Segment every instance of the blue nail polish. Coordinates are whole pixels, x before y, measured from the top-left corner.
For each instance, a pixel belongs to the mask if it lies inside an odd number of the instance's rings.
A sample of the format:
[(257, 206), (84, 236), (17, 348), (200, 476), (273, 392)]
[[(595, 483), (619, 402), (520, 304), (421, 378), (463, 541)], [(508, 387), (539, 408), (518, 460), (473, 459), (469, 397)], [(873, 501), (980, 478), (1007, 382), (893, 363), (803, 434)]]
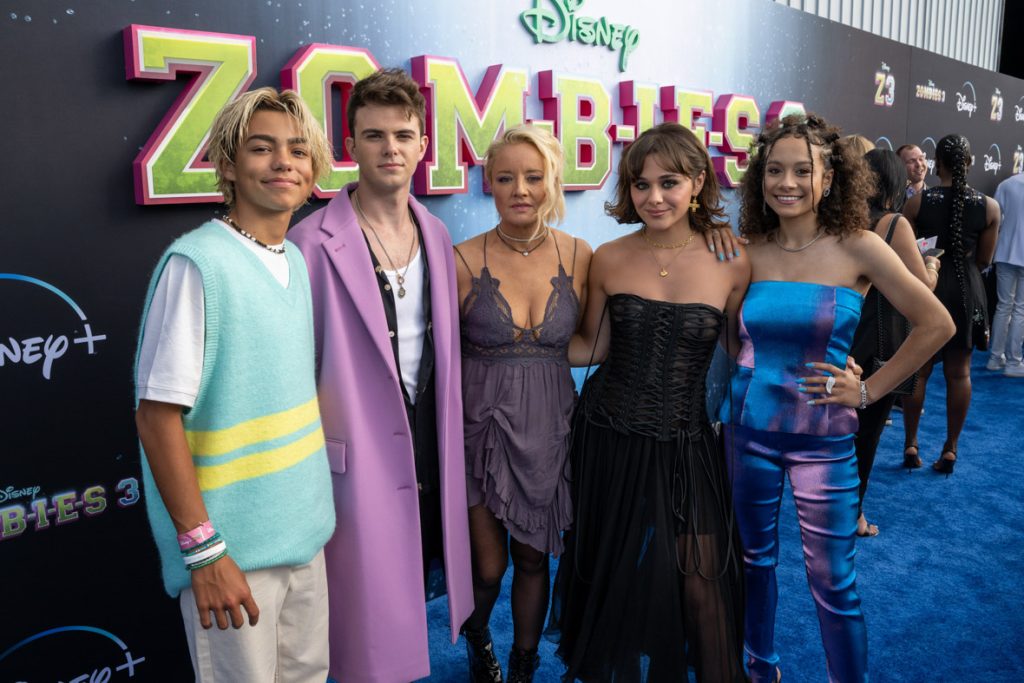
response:
[(717, 256), (718, 260), (720, 261), (724, 261), (724, 257), (723, 254), (719, 253)]
[(807, 378), (805, 378), (801, 377), (802, 378), (799, 378), (795, 381), (799, 384), (804, 384), (807, 380)]
[(799, 392), (805, 393), (807, 392), (807, 388), (805, 386), (801, 386), (797, 388)]
[(739, 257), (741, 255), (737, 247), (734, 251), (734, 255), (737, 257)]
[(805, 367), (812, 367), (815, 365), (811, 362), (807, 362), (809, 363), (805, 363)]

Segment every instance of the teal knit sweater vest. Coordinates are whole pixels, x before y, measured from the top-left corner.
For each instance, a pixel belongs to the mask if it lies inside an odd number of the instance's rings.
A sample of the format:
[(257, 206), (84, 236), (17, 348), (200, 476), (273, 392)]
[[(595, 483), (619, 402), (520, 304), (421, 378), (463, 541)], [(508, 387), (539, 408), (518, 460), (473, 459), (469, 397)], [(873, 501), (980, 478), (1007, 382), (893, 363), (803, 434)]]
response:
[[(200, 488), (211, 522), (227, 543), (229, 554), (243, 571), (308, 563), (332, 535), (335, 521), (330, 477), (316, 396), (313, 328), (310, 289), (304, 259), (293, 245), (286, 251), (290, 272), (288, 288), (282, 287), (253, 253), (212, 220), (175, 241), (165, 252), (152, 276), (143, 315), (145, 321), (157, 282), (171, 253), (191, 259), (202, 275), (205, 304), (205, 345), (201, 382), (195, 405), (182, 416)], [(165, 589), (172, 597), (191, 584), (176, 541), (176, 531), (156, 487), (147, 459), (142, 455), (143, 484), (148, 514), (161, 559)]]

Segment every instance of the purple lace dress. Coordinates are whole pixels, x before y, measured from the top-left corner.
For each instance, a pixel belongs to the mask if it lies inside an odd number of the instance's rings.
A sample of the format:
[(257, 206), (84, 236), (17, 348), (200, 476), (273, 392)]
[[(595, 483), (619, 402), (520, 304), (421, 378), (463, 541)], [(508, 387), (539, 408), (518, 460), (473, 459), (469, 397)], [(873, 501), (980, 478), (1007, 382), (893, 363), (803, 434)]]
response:
[(567, 457), (571, 415), (575, 400), (575, 389), (566, 352), (578, 318), (579, 302), (573, 287), (573, 275), (567, 275), (559, 256), (558, 272), (551, 280), (552, 288), (541, 324), (526, 329), (513, 323), (510, 306), (500, 291), (500, 281), (492, 276), (487, 266), (485, 237), (483, 266), (462, 306), (462, 370), (468, 505), (484, 504), (502, 522), (514, 539), (541, 551), (559, 555), (563, 548), (560, 532), (568, 528), (572, 520)]

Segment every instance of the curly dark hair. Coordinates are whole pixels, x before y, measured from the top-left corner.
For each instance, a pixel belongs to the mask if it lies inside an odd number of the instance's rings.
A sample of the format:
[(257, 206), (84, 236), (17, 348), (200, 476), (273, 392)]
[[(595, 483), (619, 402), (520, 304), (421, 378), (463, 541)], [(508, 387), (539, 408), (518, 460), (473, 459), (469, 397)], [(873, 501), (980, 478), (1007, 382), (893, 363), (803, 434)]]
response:
[(622, 154), (618, 168), (615, 201), (605, 203), (605, 212), (622, 224), (643, 223), (631, 198), (631, 188), (636, 179), (642, 175), (644, 163), (649, 155), (655, 155), (666, 169), (695, 180), (703, 170), (705, 176), (703, 186), (697, 197), (700, 207), (689, 214), (690, 227), (699, 233), (727, 224), (718, 183), (709, 154), (704, 146), (691, 131), (678, 123), (666, 122), (644, 131)]
[(968, 199), (972, 197), (973, 191), (967, 184), (967, 173), (972, 160), (969, 141), (963, 135), (951, 134), (943, 137), (936, 146), (936, 163), (951, 173), (952, 187), (952, 205), (949, 220), (949, 232), (956, 277), (961, 290), (964, 308), (970, 318), (972, 311), (968, 299), (966, 263), (966, 251), (963, 235), (963, 223), (964, 209)]
[(762, 131), (751, 148), (749, 164), (741, 184), (740, 233), (746, 236), (773, 236), (779, 227), (779, 216), (766, 204), (763, 188), (765, 167), (773, 146), (778, 140), (788, 137), (803, 139), (806, 143), (813, 170), (816, 161), (812, 147), (821, 146), (820, 158), (826, 170), (832, 169), (833, 175), (829, 196), (821, 199), (816, 209), (818, 224), (824, 232), (842, 237), (856, 231), (870, 228), (868, 198), (876, 191), (873, 174), (861, 155), (854, 150), (850, 143), (841, 139), (839, 130), (814, 113), (789, 115)]

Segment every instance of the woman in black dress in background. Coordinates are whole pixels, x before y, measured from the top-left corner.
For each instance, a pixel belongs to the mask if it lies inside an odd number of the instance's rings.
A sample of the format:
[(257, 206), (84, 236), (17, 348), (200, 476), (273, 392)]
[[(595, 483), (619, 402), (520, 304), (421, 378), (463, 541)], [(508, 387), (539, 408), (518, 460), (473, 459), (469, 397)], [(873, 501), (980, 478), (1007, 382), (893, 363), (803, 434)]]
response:
[(989, 266), (994, 253), (1000, 218), (998, 203), (967, 185), (966, 178), (971, 161), (970, 145), (964, 135), (952, 134), (942, 138), (936, 148), (936, 170), (941, 183), (909, 199), (903, 211), (919, 238), (937, 237), (936, 247), (945, 250), (945, 266), (939, 274), (935, 294), (946, 307), (956, 325), (956, 333), (934, 358), (922, 367), (914, 394), (903, 399), (905, 438), (905, 464), (909, 467), (921, 467), (917, 441), (917, 432), (928, 379), (934, 363), (941, 360), (946, 386), (947, 436), (939, 457), (932, 466), (935, 471), (949, 475), (953, 472), (957, 456), (958, 439), (966, 419), (971, 397), (970, 361), (973, 347), (987, 348), (987, 310), (984, 285), (979, 271)]
[[(907, 174), (903, 163), (892, 150), (874, 149), (863, 155), (876, 177), (876, 191), (869, 201), (870, 217), (874, 232), (885, 239), (910, 271), (931, 290), (935, 288), (941, 263), (935, 256), (922, 257), (909, 222), (899, 214), (906, 200)], [(909, 323), (876, 288), (871, 288), (865, 298), (850, 353), (864, 370), (863, 379), (867, 379), (875, 370), (876, 361), (888, 361), (909, 333)], [(882, 397), (874, 403), (857, 411), (858, 425), (855, 442), (859, 481), (859, 511), (856, 534), (861, 537), (878, 535), (878, 527), (868, 522), (863, 511), (863, 501), (880, 438), (888, 416), (896, 399), (895, 392)]]

